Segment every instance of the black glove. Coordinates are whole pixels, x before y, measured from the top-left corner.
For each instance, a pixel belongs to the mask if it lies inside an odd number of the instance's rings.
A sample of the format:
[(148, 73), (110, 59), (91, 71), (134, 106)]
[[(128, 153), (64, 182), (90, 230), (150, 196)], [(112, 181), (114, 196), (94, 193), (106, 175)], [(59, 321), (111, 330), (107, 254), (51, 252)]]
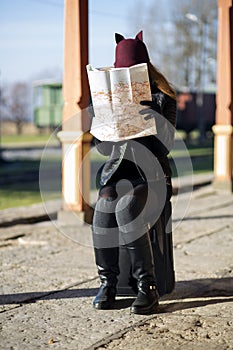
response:
[(140, 105), (145, 106), (149, 107), (148, 108), (144, 108), (138, 112), (142, 115), (145, 116), (144, 119), (147, 120), (161, 116), (161, 112), (159, 106), (158, 106), (152, 101), (150, 101), (144, 100), (140, 102)]
[(159, 92), (160, 93), (152, 94), (152, 101), (146, 100), (141, 101), (140, 103), (142, 106), (146, 106), (149, 108), (145, 108), (140, 111), (141, 116), (142, 115), (145, 115), (145, 119), (147, 120), (153, 118), (155, 118), (157, 114), (162, 115), (162, 113), (164, 102), (164, 94)]

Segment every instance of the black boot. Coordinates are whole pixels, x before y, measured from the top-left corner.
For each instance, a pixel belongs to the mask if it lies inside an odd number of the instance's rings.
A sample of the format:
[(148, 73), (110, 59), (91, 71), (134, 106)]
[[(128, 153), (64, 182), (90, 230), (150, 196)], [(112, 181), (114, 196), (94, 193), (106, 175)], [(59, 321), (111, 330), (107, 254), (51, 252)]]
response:
[(137, 297), (130, 309), (131, 313), (140, 314), (150, 314), (156, 311), (158, 304), (159, 297), (156, 285), (156, 281), (155, 277), (154, 266), (153, 254), (150, 240), (148, 232), (142, 236), (142, 237), (131, 243), (126, 245), (128, 251), (130, 256), (132, 268), (132, 272), (133, 276), (137, 281), (138, 291)]
[(150, 283), (145, 281), (140, 281), (138, 284), (138, 292), (136, 300), (132, 304), (130, 309), (131, 313), (138, 314), (151, 314), (157, 311), (159, 297), (156, 285), (154, 283)]
[(95, 248), (95, 253), (96, 263), (98, 268), (98, 272), (100, 279), (101, 284), (98, 293), (93, 302), (93, 306), (97, 309), (108, 309), (112, 308), (115, 300), (116, 292), (117, 276), (119, 272), (118, 262), (119, 250), (118, 246), (113, 248), (101, 248), (99, 249)]

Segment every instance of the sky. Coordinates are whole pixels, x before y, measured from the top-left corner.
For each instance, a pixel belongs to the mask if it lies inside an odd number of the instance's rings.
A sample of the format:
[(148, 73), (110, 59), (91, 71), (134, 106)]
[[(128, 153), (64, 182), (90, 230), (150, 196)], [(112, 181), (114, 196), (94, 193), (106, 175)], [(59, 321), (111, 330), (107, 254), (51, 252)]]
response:
[[(53, 78), (57, 80), (62, 80), (63, 60), (64, 34), (64, 0), (0, 0), (0, 84), (17, 82), (18, 81), (26, 81), (31, 82), (38, 79), (46, 79)], [(114, 37), (115, 31), (127, 37), (134, 37), (143, 27), (143, 17), (136, 9), (136, 3), (141, 3), (145, 7), (156, 0), (89, 0), (89, 63), (96, 67), (113, 65), (114, 60), (115, 44)], [(157, 2), (158, 10), (166, 5), (168, 0), (161, 0)], [(146, 34), (144, 31), (144, 39), (146, 43)]]

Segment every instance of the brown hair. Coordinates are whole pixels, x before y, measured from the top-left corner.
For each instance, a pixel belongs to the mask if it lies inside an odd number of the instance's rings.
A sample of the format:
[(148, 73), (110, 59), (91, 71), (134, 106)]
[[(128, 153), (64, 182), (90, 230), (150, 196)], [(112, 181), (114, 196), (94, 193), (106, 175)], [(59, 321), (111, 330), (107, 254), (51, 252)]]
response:
[(176, 94), (175, 90), (163, 75), (164, 74), (160, 73), (149, 61), (148, 66), (149, 74), (151, 81), (155, 83), (158, 88), (163, 92), (175, 100), (176, 100)]

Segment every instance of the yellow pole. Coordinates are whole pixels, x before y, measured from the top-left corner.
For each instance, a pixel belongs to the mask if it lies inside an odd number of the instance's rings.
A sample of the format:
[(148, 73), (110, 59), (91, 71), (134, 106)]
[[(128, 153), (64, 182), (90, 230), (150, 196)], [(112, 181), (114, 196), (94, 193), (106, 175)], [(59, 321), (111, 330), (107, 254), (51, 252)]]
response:
[(224, 189), (231, 193), (233, 190), (233, 184), (232, 180), (233, 176), (233, 144), (232, 140), (233, 130), (233, 0), (218, 0), (218, 33), (217, 70), (217, 93), (216, 100), (217, 104), (216, 115), (216, 125), (213, 126), (213, 131), (215, 136), (214, 155), (214, 177), (213, 186), (217, 189)]
[(88, 117), (86, 111), (89, 99), (89, 93), (88, 80), (86, 72), (86, 66), (88, 63), (88, 0), (65, 0), (65, 16), (64, 20), (65, 28), (64, 59), (63, 94), (64, 104), (62, 126), (62, 131), (58, 135), (62, 143), (63, 154), (62, 171), (62, 183), (63, 203), (62, 210), (58, 216), (58, 220), (70, 222), (71, 218), (81, 217), (81, 221), (86, 219), (89, 212), (90, 172), (90, 167), (89, 160), (85, 161), (85, 166), (83, 167), (83, 159), (88, 156), (90, 146), (91, 136), (88, 132)]

